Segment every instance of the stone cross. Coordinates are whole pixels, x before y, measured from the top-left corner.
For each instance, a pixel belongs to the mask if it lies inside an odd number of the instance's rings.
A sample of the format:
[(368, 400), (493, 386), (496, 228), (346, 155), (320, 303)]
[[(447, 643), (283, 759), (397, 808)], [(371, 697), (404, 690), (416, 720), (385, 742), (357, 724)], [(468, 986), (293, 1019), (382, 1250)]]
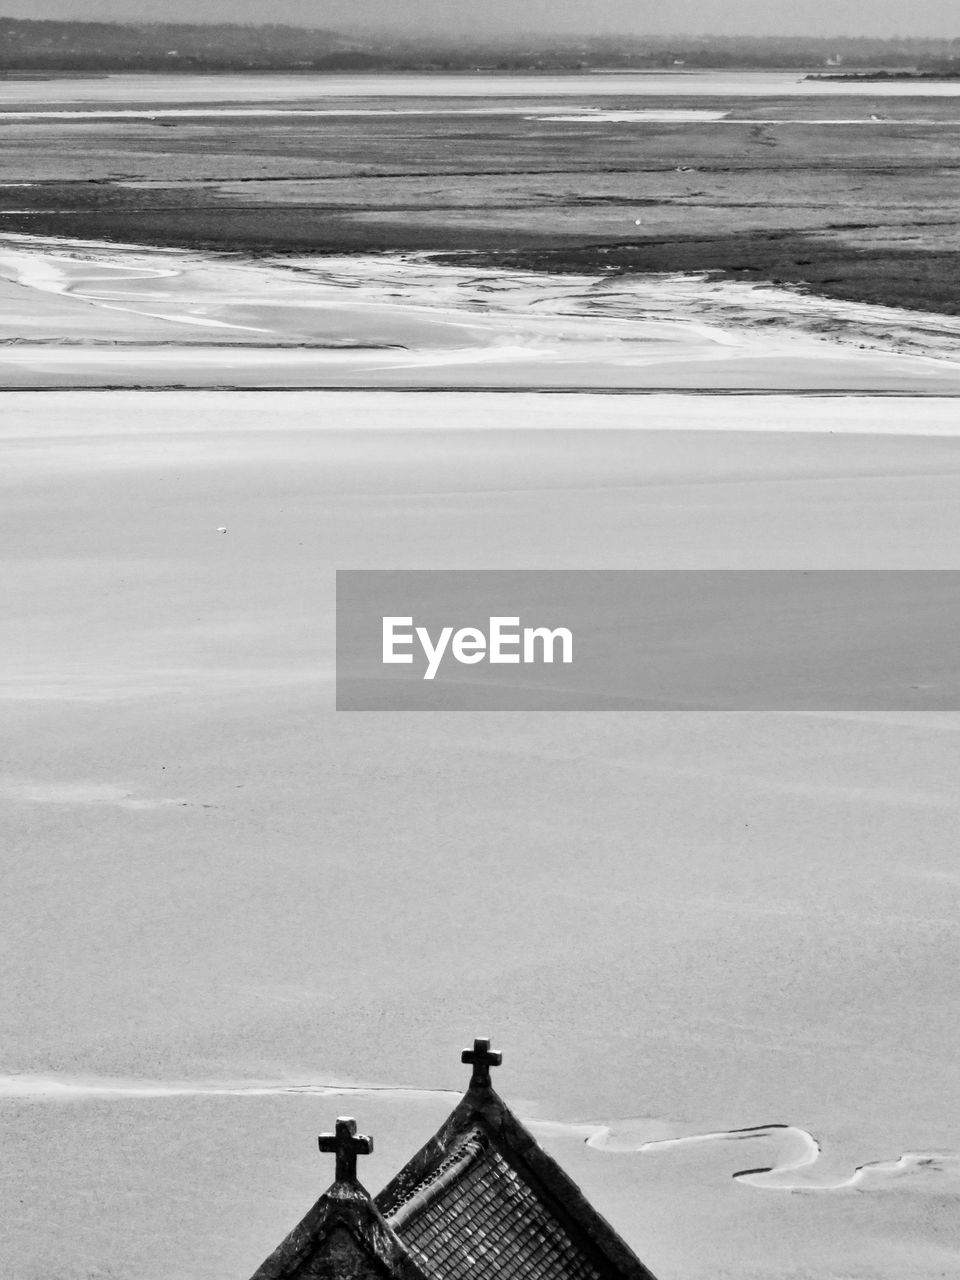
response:
[(489, 1087), (491, 1083), (490, 1076), (490, 1066), (499, 1066), (502, 1062), (502, 1052), (490, 1050), (491, 1041), (487, 1038), (479, 1038), (474, 1041), (473, 1049), (464, 1049), (461, 1056), (462, 1063), (472, 1065), (473, 1070), (470, 1082), (470, 1088)]
[(333, 1153), (336, 1157), (336, 1173), (335, 1177), (337, 1182), (355, 1182), (357, 1178), (357, 1155), (367, 1155), (373, 1152), (373, 1139), (368, 1136), (357, 1136), (357, 1123), (353, 1118), (341, 1117), (336, 1120), (336, 1130), (334, 1134), (323, 1134), (318, 1137), (319, 1148), (322, 1153)]

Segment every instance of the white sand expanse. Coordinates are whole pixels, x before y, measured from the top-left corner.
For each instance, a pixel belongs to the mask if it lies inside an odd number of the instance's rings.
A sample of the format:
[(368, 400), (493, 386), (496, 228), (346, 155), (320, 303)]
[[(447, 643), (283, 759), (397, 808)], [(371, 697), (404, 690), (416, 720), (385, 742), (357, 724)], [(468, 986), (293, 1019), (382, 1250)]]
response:
[(677, 72), (618, 71), (577, 74), (337, 74), (308, 73), (237, 75), (117, 74), (95, 77), (0, 81), (0, 109), (28, 104), (178, 102), (204, 103), (287, 102), (326, 98), (485, 97), (691, 97), (714, 96), (749, 97), (951, 97), (960, 94), (957, 80), (855, 82), (811, 80), (796, 72), (689, 71)]
[[(556, 109), (525, 105), (518, 106), (418, 108), (376, 107), (357, 108), (267, 107), (192, 107), (158, 108), (138, 110), (129, 108), (103, 109), (79, 108), (24, 111), (4, 110), (2, 120), (87, 119), (149, 119), (209, 117), (249, 118), (304, 117), (461, 115), (472, 116), (519, 114), (532, 119), (542, 118), (564, 120), (622, 120), (626, 122), (688, 122), (722, 120), (726, 113), (699, 109), (644, 109), (632, 111), (603, 111), (597, 108), (589, 108), (571, 116), (556, 115)], [(877, 120), (856, 118), (848, 123), (877, 123)]]
[[(959, 1043), (950, 975), (960, 960), (956, 864), (958, 715), (338, 715), (332, 712), (332, 576), (337, 567), (960, 567), (960, 422), (949, 397), (550, 395), (528, 393), (89, 391), (0, 395), (0, 665), (4, 987), (0, 1270), (18, 1280), (213, 1280), (249, 1274), (327, 1181), (313, 1135), (351, 1112), (378, 1141), (363, 1175), (377, 1189), (444, 1117), (463, 1078), (457, 1050), (476, 1033), (493, 1035), (506, 1051), (500, 1088), (662, 1279), (958, 1276)], [(80, 304), (70, 294), (30, 289), (54, 308)], [(88, 314), (113, 322), (99, 299)]]
[[(499, 104), (495, 107), (456, 106), (449, 102), (437, 108), (359, 107), (256, 107), (222, 106), (159, 107), (141, 109), (72, 107), (63, 109), (2, 110), (1, 121), (88, 120), (124, 120), (191, 119), (307, 117), (486, 116), (520, 115), (526, 119), (586, 123), (609, 122), (640, 124), (713, 122), (742, 127), (760, 124), (781, 125), (808, 124), (818, 126), (844, 125), (881, 126), (888, 130), (899, 124), (908, 129), (918, 126), (950, 129), (956, 127), (953, 120), (919, 119), (915, 117), (899, 122), (873, 114), (830, 119), (817, 115), (798, 118), (777, 117), (765, 120), (752, 115), (745, 119), (724, 111), (672, 108), (604, 109), (587, 107), (561, 115), (556, 108), (534, 105), (524, 101), (521, 105)], [(0, 191), (31, 184), (0, 183)]]
[(784, 288), (709, 281), (697, 276), (553, 276), (437, 266), (421, 257), (305, 258), (252, 262), (236, 257), (7, 236), (0, 239), (0, 387), (465, 387), (899, 392), (960, 395), (960, 319), (817, 298)]

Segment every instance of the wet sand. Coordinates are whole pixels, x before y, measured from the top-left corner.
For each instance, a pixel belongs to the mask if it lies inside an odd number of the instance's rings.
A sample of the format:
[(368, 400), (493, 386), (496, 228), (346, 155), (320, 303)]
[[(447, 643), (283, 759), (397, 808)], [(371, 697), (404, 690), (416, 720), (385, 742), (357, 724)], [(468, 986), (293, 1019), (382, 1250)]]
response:
[(395, 76), (106, 76), (98, 80), (7, 81), (0, 84), (0, 231), (258, 254), (460, 253), (467, 264), (571, 272), (711, 272), (725, 280), (793, 283), (847, 301), (957, 314), (960, 243), (958, 228), (957, 80), (869, 83), (810, 81), (792, 73)]
[(255, 262), (220, 256), (7, 236), (0, 243), (0, 377), (6, 388), (120, 387), (277, 388), (289, 387), (537, 388), (728, 391), (889, 392), (941, 395), (960, 393), (959, 319), (811, 297), (793, 290), (707, 281), (701, 276), (554, 276), (433, 264), (420, 257), (300, 258)]

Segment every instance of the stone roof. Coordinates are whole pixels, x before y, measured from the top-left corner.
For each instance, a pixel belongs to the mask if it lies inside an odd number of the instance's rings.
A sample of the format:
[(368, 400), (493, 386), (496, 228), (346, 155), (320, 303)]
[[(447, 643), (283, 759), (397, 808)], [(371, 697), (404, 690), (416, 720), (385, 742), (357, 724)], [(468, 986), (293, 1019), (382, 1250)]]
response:
[(372, 1151), (372, 1139), (357, 1136), (354, 1120), (338, 1119), (336, 1134), (320, 1137), (320, 1150), (337, 1154), (336, 1181), (257, 1271), (251, 1280), (469, 1280), (656, 1280), (650, 1272), (508, 1108), (492, 1087), (489, 1068), (501, 1061), (486, 1040), (478, 1040), (462, 1057), (474, 1067), (469, 1089), (443, 1126), (374, 1200), (356, 1179), (356, 1157)]
[(443, 1280), (460, 1280), (469, 1276), (495, 1275), (505, 1280), (523, 1277), (567, 1277), (571, 1280), (601, 1280), (605, 1272), (575, 1240), (560, 1218), (549, 1212), (531, 1186), (477, 1130), (467, 1138), (453, 1158), (457, 1167), (452, 1177), (438, 1179), (425, 1193), (400, 1207), (393, 1217), (393, 1224), (405, 1244), (430, 1272)]
[(475, 1067), (468, 1092), (440, 1130), (376, 1198), (377, 1207), (424, 1271), (436, 1280), (494, 1280), (655, 1280), (650, 1272), (508, 1108), (492, 1087), (488, 1068), (499, 1063), (499, 1055), (490, 1055), (489, 1041), (479, 1041), (463, 1057)]
[(356, 1179), (356, 1155), (369, 1153), (373, 1142), (368, 1138), (356, 1138), (356, 1124), (351, 1118), (341, 1118), (337, 1123), (337, 1135), (324, 1135), (320, 1140), (321, 1150), (337, 1152), (337, 1180), (257, 1270), (251, 1280), (428, 1280), (377, 1209), (369, 1193)]

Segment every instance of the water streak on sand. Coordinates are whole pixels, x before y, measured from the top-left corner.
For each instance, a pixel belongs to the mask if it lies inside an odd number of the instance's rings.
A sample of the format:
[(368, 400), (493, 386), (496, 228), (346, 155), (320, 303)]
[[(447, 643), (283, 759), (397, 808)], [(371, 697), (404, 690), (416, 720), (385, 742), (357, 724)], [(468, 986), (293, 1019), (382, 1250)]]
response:
[[(838, 1178), (834, 1167), (823, 1168), (821, 1145), (811, 1133), (794, 1125), (771, 1124), (726, 1131), (673, 1133), (668, 1122), (649, 1119), (614, 1122), (607, 1124), (528, 1119), (529, 1128), (543, 1139), (573, 1139), (606, 1154), (663, 1156), (682, 1150), (739, 1147), (742, 1143), (761, 1144), (771, 1163), (767, 1165), (734, 1171), (730, 1176), (741, 1184), (759, 1189), (808, 1192), (889, 1190), (895, 1184), (902, 1189), (960, 1194), (960, 1154), (948, 1152), (906, 1152), (896, 1159), (869, 1162)], [(292, 1081), (159, 1081), (26, 1074), (0, 1076), (0, 1099), (28, 1102), (130, 1101), (211, 1097), (255, 1098), (293, 1096), (391, 1099), (395, 1101), (432, 1101), (459, 1097), (459, 1091), (350, 1083), (311, 1083)]]
[(906, 1152), (897, 1159), (865, 1163), (844, 1176), (837, 1177), (836, 1160), (825, 1163), (820, 1142), (805, 1129), (786, 1124), (764, 1125), (735, 1130), (685, 1134), (673, 1137), (649, 1137), (650, 1121), (639, 1121), (598, 1128), (584, 1140), (592, 1148), (609, 1152), (659, 1155), (673, 1151), (708, 1146), (731, 1147), (745, 1143), (761, 1143), (771, 1162), (767, 1165), (736, 1171), (731, 1176), (738, 1182), (758, 1189), (808, 1192), (889, 1190), (892, 1183), (910, 1179), (909, 1189), (960, 1195), (960, 1153)]
[(745, 127), (793, 125), (826, 126), (860, 126), (913, 127), (918, 126), (956, 129), (956, 122), (951, 120), (922, 120), (914, 118), (902, 121), (869, 117), (821, 118), (814, 116), (798, 118), (781, 118), (731, 117), (729, 113), (700, 111), (610, 110), (587, 109), (576, 113), (530, 116), (526, 118), (555, 122), (583, 123), (600, 122), (609, 123), (704, 122)]
[[(604, 109), (591, 107), (560, 113), (557, 108), (525, 103), (521, 105), (501, 104), (495, 107), (466, 107), (450, 105), (436, 108), (334, 108), (202, 106), (149, 108), (54, 108), (43, 110), (0, 110), (0, 125), (9, 121), (164, 120), (291, 118), (450, 117), (496, 117), (520, 115), (531, 121), (574, 123), (707, 123), (753, 127), (760, 125), (861, 126), (956, 128), (955, 121), (912, 118), (901, 120), (872, 116), (822, 118), (815, 115), (787, 118), (736, 117), (725, 111), (675, 108)], [(0, 183), (0, 187), (38, 185), (34, 183)]]
[[(186, 312), (164, 313), (121, 305), (115, 300), (129, 297), (122, 287), (117, 291), (94, 287), (100, 282), (130, 287), (142, 281), (176, 279), (182, 275), (182, 266), (159, 267), (138, 262), (127, 255), (117, 261), (101, 257), (95, 262), (59, 254), (36, 255), (0, 252), (0, 272), (24, 287), (77, 298), (108, 310), (201, 327), (235, 330), (257, 333), (270, 333), (268, 329), (231, 323)], [(78, 260), (87, 264), (78, 268)]]
[[(340, 118), (417, 116), (493, 116), (522, 114), (531, 119), (584, 120), (623, 120), (659, 122), (719, 122), (728, 114), (721, 111), (670, 109), (646, 109), (606, 112), (588, 109), (571, 116), (555, 115), (556, 108), (526, 105), (512, 106), (503, 105), (498, 107), (388, 108), (353, 108), (187, 107), (147, 109), (64, 109), (0, 111), (0, 123), (11, 120), (117, 119), (216, 118), (335, 117)], [(814, 118), (809, 123), (821, 123)]]
[(415, 1098), (428, 1099), (459, 1095), (449, 1090), (429, 1090), (403, 1087), (334, 1083), (307, 1083), (292, 1081), (231, 1082), (177, 1081), (172, 1082), (84, 1077), (62, 1077), (24, 1074), (0, 1076), (0, 1099), (58, 1102), (101, 1100), (165, 1099), (195, 1097), (261, 1097), (293, 1095), (327, 1097), (337, 1096)]
[(135, 796), (132, 792), (120, 786), (96, 783), (56, 783), (0, 777), (0, 800), (6, 799), (15, 803), (28, 804), (45, 804), (84, 807), (105, 807), (136, 811), (150, 811), (170, 806), (188, 806), (190, 802), (179, 798), (154, 797), (148, 798)]

